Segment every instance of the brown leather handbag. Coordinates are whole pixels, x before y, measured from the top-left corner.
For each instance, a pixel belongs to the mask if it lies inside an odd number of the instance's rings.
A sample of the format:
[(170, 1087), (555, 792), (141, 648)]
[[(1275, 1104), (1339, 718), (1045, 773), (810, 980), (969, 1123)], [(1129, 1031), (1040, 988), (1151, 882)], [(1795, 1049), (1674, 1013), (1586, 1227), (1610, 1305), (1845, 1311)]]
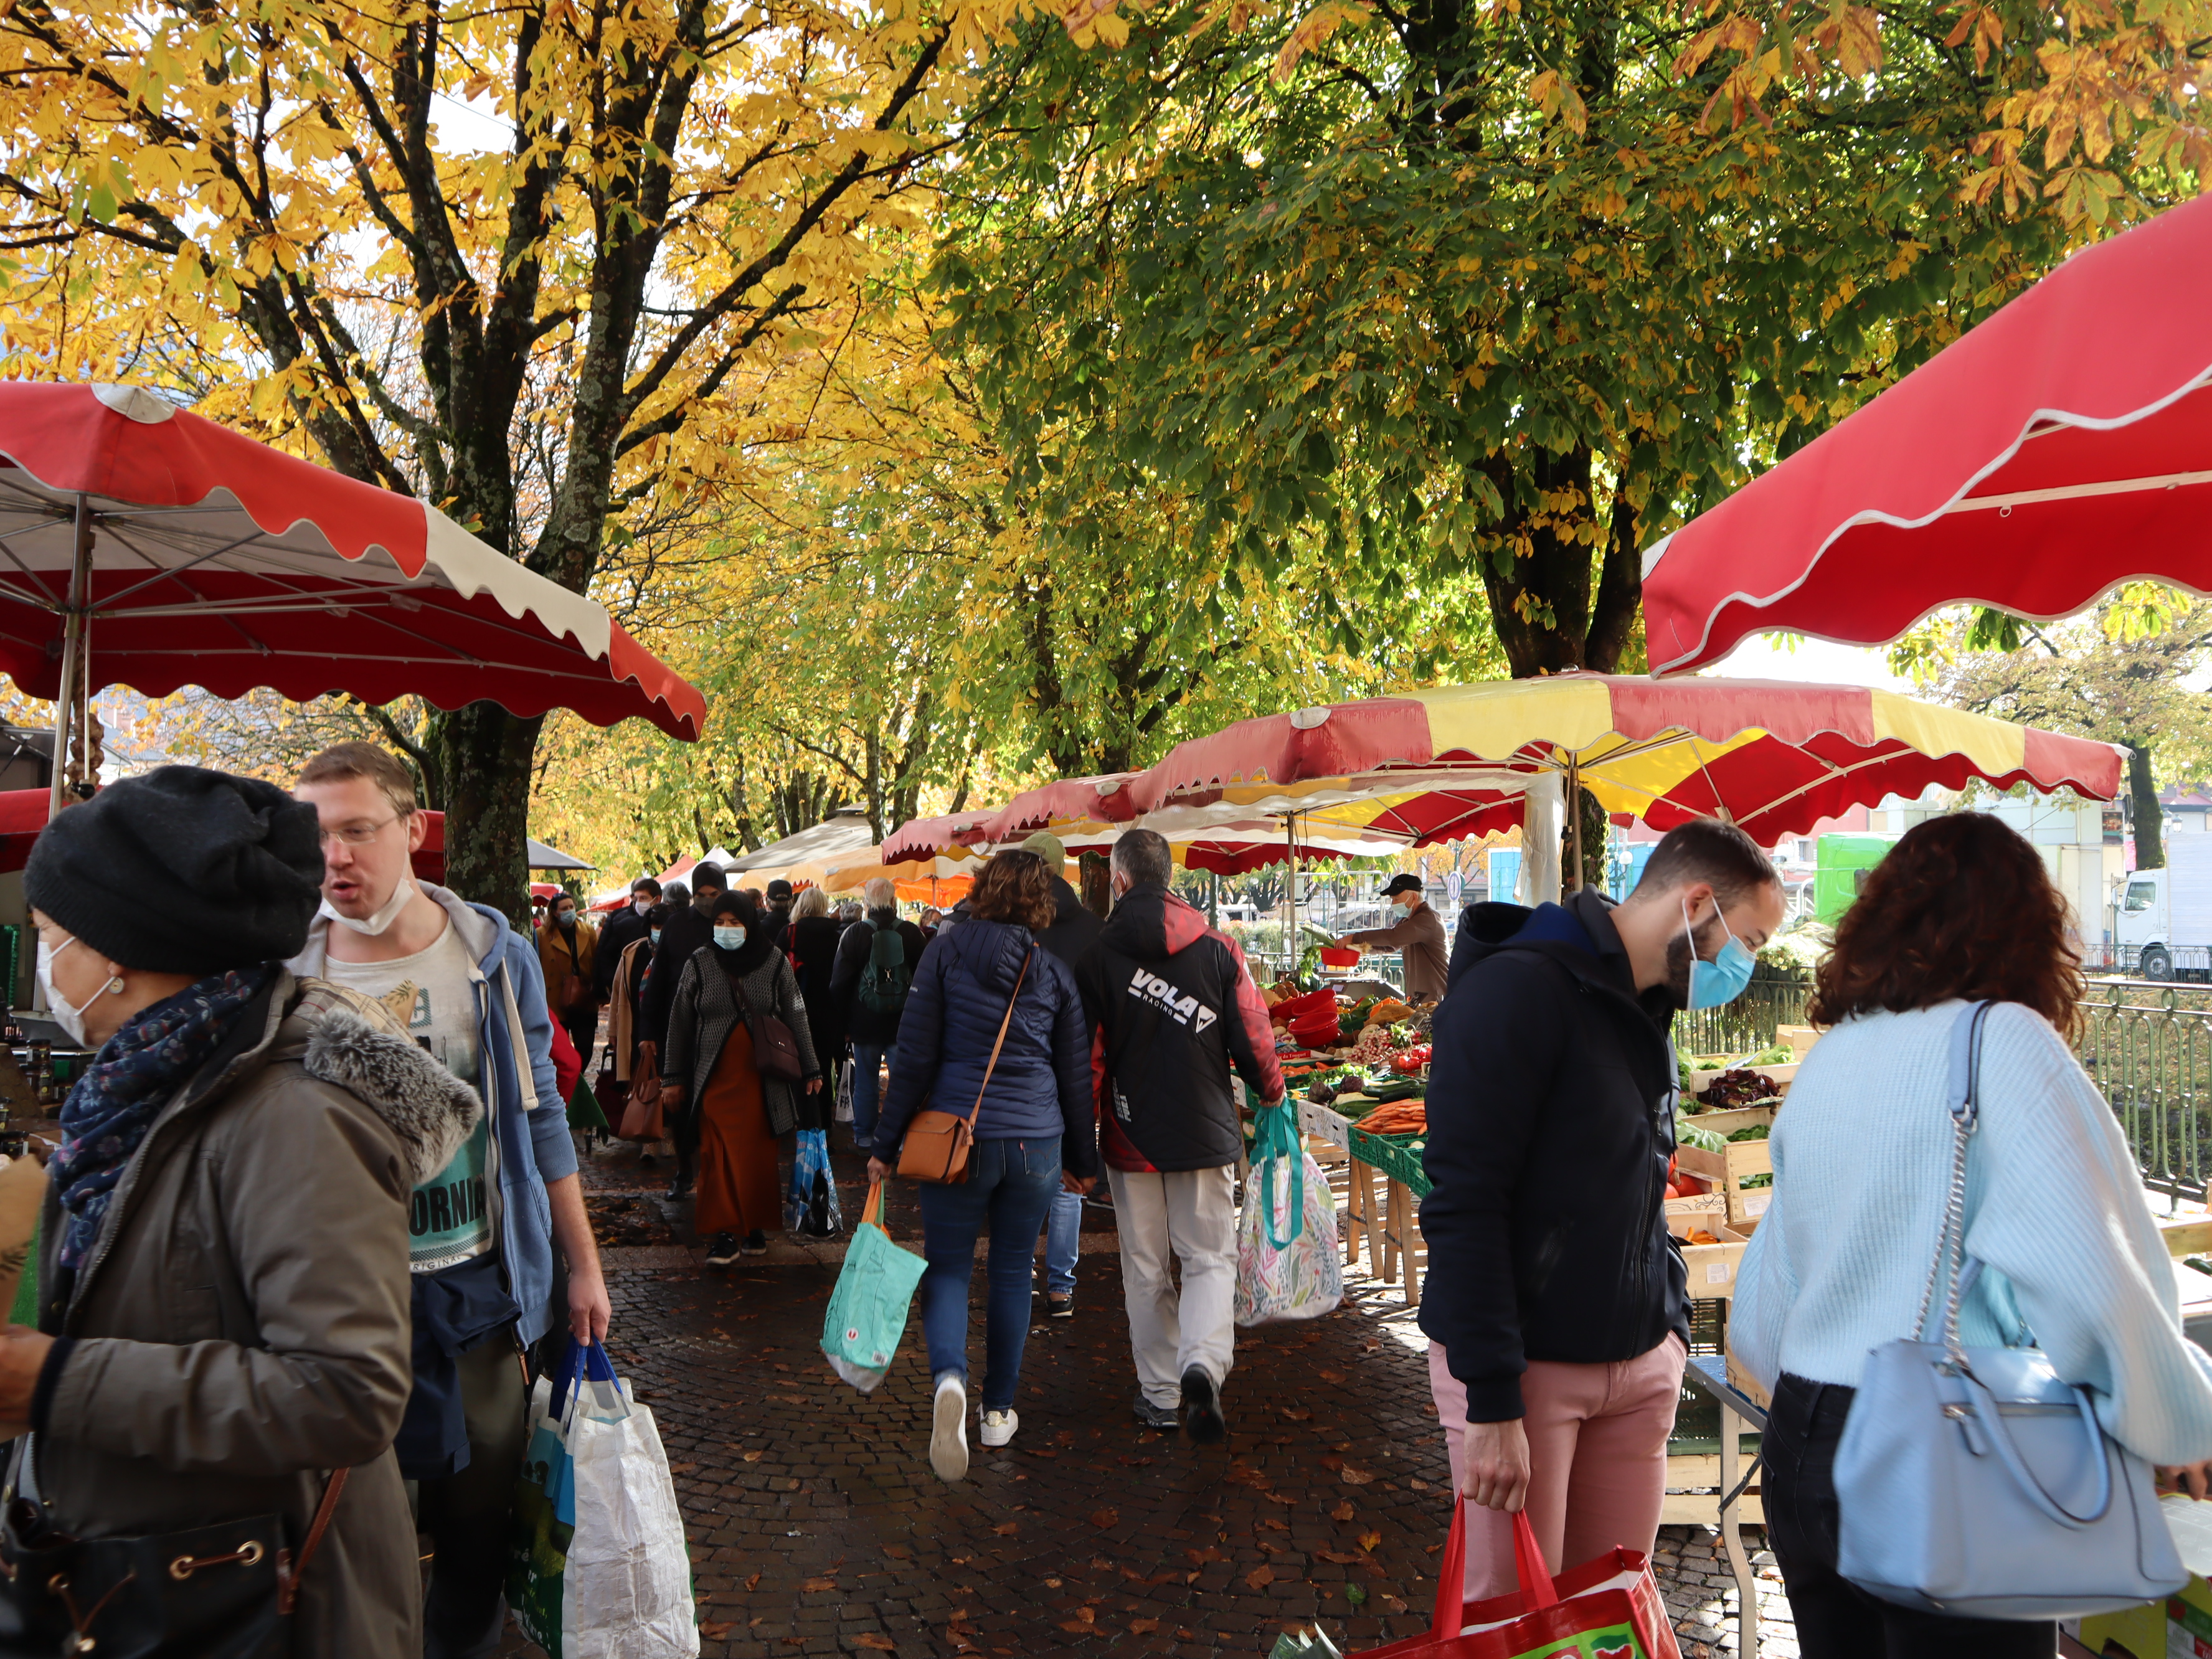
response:
[(629, 1096), (616, 1131), (617, 1137), (627, 1140), (650, 1142), (668, 1138), (660, 1103), (661, 1080), (658, 1075), (656, 1045), (648, 1041), (639, 1043)]
[(757, 1013), (752, 1009), (738, 975), (731, 975), (727, 980), (752, 1037), (754, 1063), (761, 1076), (792, 1082), (800, 1081), (805, 1073), (795, 1036), (788, 1024), (773, 1013)]
[(1024, 961), (1000, 1024), (973, 1109), (965, 1117), (929, 1108), (917, 1113), (909, 1123), (900, 1149), (897, 1176), (927, 1184), (963, 1184), (968, 1180), (974, 1126), (1002, 1047), (1035, 946)]

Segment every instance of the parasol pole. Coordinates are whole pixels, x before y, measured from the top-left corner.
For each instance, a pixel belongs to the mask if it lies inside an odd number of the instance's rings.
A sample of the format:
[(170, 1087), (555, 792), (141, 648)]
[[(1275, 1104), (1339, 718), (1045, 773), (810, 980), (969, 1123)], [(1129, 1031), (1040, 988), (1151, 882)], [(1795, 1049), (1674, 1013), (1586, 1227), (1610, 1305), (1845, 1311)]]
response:
[(1569, 835), (1571, 861), (1571, 879), (1564, 884), (1567, 890), (1579, 890), (1583, 884), (1583, 829), (1579, 806), (1578, 757), (1571, 750), (1568, 755), (1566, 772), (1565, 804), (1569, 817)]
[(85, 637), (94, 525), (87, 495), (79, 492), (76, 496), (74, 549), (67, 605), (64, 612), (60, 681), (57, 700), (53, 757), (50, 771), (49, 823), (64, 805), (65, 773), (70, 750), (82, 720), (81, 684), (85, 681)]

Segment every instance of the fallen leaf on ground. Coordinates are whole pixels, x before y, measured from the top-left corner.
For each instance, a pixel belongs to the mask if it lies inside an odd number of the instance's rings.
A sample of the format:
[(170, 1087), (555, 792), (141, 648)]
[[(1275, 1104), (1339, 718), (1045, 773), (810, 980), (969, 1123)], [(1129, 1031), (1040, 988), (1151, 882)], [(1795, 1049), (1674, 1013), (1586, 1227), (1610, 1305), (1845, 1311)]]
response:
[(1317, 1374), (1323, 1380), (1334, 1382), (1344, 1382), (1346, 1379), (1343, 1373), (1329, 1369), (1321, 1369)]
[(1382, 1539), (1382, 1534), (1376, 1530), (1370, 1530), (1360, 1534), (1358, 1540), (1360, 1548), (1364, 1551), (1371, 1553), (1379, 1544)]
[(1285, 1418), (1295, 1422), (1304, 1422), (1310, 1420), (1311, 1414), (1310, 1411), (1304, 1408), (1294, 1407), (1283, 1407), (1280, 1413)]
[(743, 1462), (752, 1462), (761, 1461), (765, 1454), (760, 1450), (752, 1450), (743, 1453)]
[(834, 1590), (836, 1587), (833, 1577), (824, 1576), (808, 1578), (802, 1582), (800, 1588), (802, 1592), (822, 1592)]
[(1353, 1505), (1348, 1501), (1339, 1503), (1331, 1511), (1332, 1518), (1339, 1522), (1348, 1522), (1353, 1518), (1355, 1512)]
[(1187, 1559), (1195, 1565), (1202, 1566), (1209, 1562), (1226, 1560), (1227, 1557), (1217, 1548), (1209, 1546), (1203, 1549), (1187, 1549), (1185, 1553)]
[(884, 1554), (893, 1559), (903, 1560), (909, 1557), (910, 1552), (907, 1546), (897, 1545), (885, 1545), (883, 1550)]
[(1131, 1620), (1129, 1626), (1131, 1632), (1136, 1635), (1148, 1635), (1158, 1628), (1160, 1621), (1158, 1618), (1144, 1617)]
[(1346, 1465), (1339, 1469), (1340, 1476), (1346, 1484), (1358, 1485), (1370, 1484), (1376, 1477), (1373, 1474)]
[(1286, 1522), (1272, 1517), (1261, 1517), (1255, 1522), (1255, 1527), (1261, 1529), (1284, 1531), (1288, 1529)]
[(1425, 1492), (1431, 1490), (1431, 1484), (1417, 1478), (1410, 1478), (1408, 1483), (1412, 1489), (1418, 1491)]
[(862, 1632), (855, 1634), (853, 1638), (856, 1645), (882, 1651), (896, 1651), (896, 1643), (890, 1637), (877, 1632)]
[(1103, 1508), (1091, 1513), (1090, 1519), (1092, 1524), (1103, 1529), (1113, 1527), (1119, 1521), (1118, 1511), (1111, 1508)]
[(749, 1592), (757, 1588), (763, 1575), (757, 1571), (747, 1579), (744, 1588)]
[(1385, 1595), (1381, 1598), (1387, 1611), (1393, 1614), (1402, 1614), (1407, 1611), (1407, 1603), (1395, 1595)]
[(699, 1466), (696, 1462), (686, 1462), (669, 1465), (668, 1472), (672, 1475), (696, 1471)]
[(1255, 1590), (1264, 1588), (1273, 1581), (1274, 1574), (1271, 1567), (1263, 1565), (1243, 1576), (1243, 1582), (1250, 1588)]
[(734, 1621), (708, 1621), (700, 1623), (698, 1629), (700, 1635), (708, 1641), (720, 1641), (725, 1639), (734, 1627)]
[(1318, 1550), (1314, 1553), (1317, 1558), (1338, 1565), (1348, 1565), (1360, 1559), (1357, 1554), (1326, 1550)]
[(997, 1525), (992, 1529), (996, 1534), (1006, 1536), (1014, 1535), (1018, 1529), (1018, 1523), (1010, 1522)]
[(1331, 1454), (1322, 1455), (1317, 1460), (1322, 1468), (1334, 1471), (1341, 1469), (1345, 1465), (1346, 1461), (1341, 1455)]
[(1345, 1585), (1345, 1594), (1347, 1602), (1354, 1607), (1363, 1605), (1368, 1598), (1365, 1589), (1355, 1583), (1347, 1581)]
[(1069, 1620), (1060, 1622), (1059, 1627), (1067, 1632), (1080, 1635), (1091, 1633), (1093, 1628), (1091, 1625), (1081, 1620)]

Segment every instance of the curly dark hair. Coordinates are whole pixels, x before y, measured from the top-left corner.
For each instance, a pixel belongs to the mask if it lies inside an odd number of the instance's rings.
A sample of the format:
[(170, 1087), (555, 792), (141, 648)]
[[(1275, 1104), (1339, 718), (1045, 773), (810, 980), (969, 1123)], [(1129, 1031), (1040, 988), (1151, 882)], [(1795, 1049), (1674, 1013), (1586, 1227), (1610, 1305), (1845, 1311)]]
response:
[(2075, 1029), (2084, 986), (2079, 950), (2069, 935), (2068, 910), (2033, 846), (1990, 813), (1960, 812), (1932, 819), (1910, 830), (1868, 875), (1863, 890), (1838, 925), (1833, 951), (1818, 966), (1808, 1015), (1816, 1024), (1832, 1024), (1855, 1014), (1924, 1008), (1952, 999), (2010, 1000), (2033, 1008), (2063, 1034)]
[(1049, 867), (1034, 854), (1017, 850), (1000, 853), (988, 860), (975, 879), (966, 902), (971, 918), (1012, 922), (1039, 933), (1052, 924), (1057, 909)]

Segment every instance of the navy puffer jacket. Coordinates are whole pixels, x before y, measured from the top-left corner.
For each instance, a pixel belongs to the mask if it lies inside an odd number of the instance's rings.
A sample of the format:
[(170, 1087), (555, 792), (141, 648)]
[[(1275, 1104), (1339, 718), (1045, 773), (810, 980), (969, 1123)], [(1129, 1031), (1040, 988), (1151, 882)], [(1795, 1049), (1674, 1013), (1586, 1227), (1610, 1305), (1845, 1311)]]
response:
[(1062, 1136), (1062, 1166), (1079, 1176), (1094, 1175), (1097, 1168), (1089, 1034), (1079, 988), (1067, 966), (1038, 945), (1030, 930), (1014, 924), (970, 918), (933, 940), (920, 959), (899, 1025), (897, 1051), (873, 1146), (875, 1155), (894, 1166), (908, 1121), (928, 1107), (964, 1115), (975, 1108), (994, 1045), (1026, 957), (1028, 967), (998, 1060), (984, 1094), (974, 1131), (978, 1139)]

